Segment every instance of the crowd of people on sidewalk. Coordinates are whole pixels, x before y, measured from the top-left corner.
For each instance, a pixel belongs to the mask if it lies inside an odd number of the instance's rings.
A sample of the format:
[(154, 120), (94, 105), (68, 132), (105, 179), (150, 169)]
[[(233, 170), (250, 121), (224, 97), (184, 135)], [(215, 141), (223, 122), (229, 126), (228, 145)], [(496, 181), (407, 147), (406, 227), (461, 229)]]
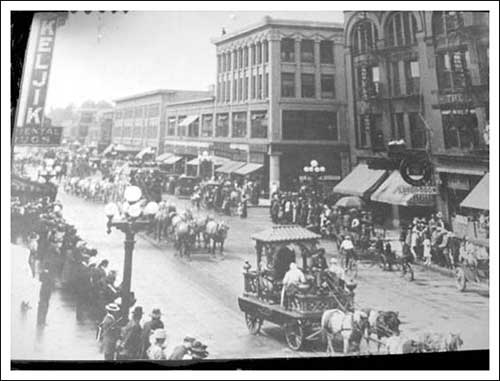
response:
[[(65, 220), (62, 214), (62, 203), (53, 201), (46, 197), (23, 201), (14, 197), (11, 202), (12, 220), (11, 241), (29, 248), (28, 263), (33, 277), (40, 282), (40, 291), (37, 310), (37, 325), (42, 328), (46, 325), (51, 296), (56, 288), (71, 295), (76, 301), (76, 321), (92, 320), (100, 328), (99, 339), (105, 360), (120, 359), (149, 359), (160, 360), (164, 359), (179, 360), (186, 358), (198, 359), (207, 358), (206, 346), (188, 336), (181, 347), (177, 347), (167, 356), (165, 339), (166, 335), (163, 324), (160, 319), (161, 313), (159, 309), (154, 309), (151, 315), (151, 320), (141, 326), (142, 307), (136, 305), (129, 320), (121, 312), (122, 287), (117, 282), (117, 271), (110, 268), (110, 263), (106, 258), (98, 259), (98, 251), (88, 246), (87, 242), (78, 235), (76, 228)], [(132, 294), (132, 307), (137, 302)]]

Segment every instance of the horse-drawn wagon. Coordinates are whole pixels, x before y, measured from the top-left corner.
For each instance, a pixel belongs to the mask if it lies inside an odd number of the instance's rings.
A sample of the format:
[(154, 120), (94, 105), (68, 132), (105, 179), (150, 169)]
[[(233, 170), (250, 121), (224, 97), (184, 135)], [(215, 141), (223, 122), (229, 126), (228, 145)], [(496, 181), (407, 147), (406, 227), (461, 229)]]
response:
[[(301, 350), (305, 343), (320, 338), (322, 314), (325, 310), (338, 309), (345, 311), (353, 310), (354, 298), (353, 287), (346, 286), (346, 282), (327, 269), (324, 251), (318, 247), (320, 235), (296, 225), (276, 225), (271, 228), (251, 236), (256, 242), (257, 266), (254, 271), (248, 261), (244, 267), (244, 294), (238, 298), (239, 307), (245, 314), (246, 323), (250, 333), (257, 334), (265, 320), (283, 327), (288, 346), (293, 350)], [(288, 270), (294, 268), (293, 262), (300, 267), (305, 279), (290, 291), (284, 288), (284, 279)]]

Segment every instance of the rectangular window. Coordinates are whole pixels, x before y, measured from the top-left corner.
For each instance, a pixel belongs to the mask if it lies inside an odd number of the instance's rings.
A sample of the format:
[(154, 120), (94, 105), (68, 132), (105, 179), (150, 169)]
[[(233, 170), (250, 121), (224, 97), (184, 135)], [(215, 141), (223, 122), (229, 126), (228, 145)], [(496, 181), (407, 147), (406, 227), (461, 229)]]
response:
[(411, 143), (411, 147), (415, 149), (421, 149), (425, 148), (426, 144), (426, 131), (425, 126), (421, 118), (418, 113), (408, 113), (409, 120), (410, 134)]
[(150, 128), (150, 133), (149, 138), (152, 139), (156, 138), (158, 133), (158, 124), (154, 123), (156, 124), (151, 125)]
[(315, 96), (315, 81), (314, 74), (302, 74), (301, 76), (301, 80), (302, 84), (301, 89), (302, 97), (305, 98), (314, 98)]
[(232, 91), (233, 97), (233, 102), (236, 101), (237, 97), (237, 81), (235, 78), (233, 81), (233, 87)]
[(405, 69), (406, 91), (407, 95), (414, 95), (419, 94), (420, 90), (420, 80), (419, 65), (418, 61), (405, 61)]
[(256, 79), (255, 75), (252, 75), (251, 78), (251, 99), (255, 99), (256, 94), (255, 93), (255, 77)]
[(157, 102), (157, 104), (152, 104), (148, 106), (148, 117), (152, 118), (159, 117), (160, 113), (160, 106)]
[(330, 75), (322, 74), (321, 77), (321, 97), (331, 99), (335, 98), (335, 84), (334, 75)]
[(264, 98), (268, 98), (269, 96), (269, 75), (267, 72), (264, 76)]
[(241, 69), (242, 67), (242, 60), (243, 56), (242, 58), (243, 52), (242, 54), (242, 50), (241, 48), (237, 50), (237, 57), (238, 65), (238, 69)]
[(391, 86), (391, 95), (394, 96), (400, 96), (401, 94), (401, 87), (399, 71), (399, 61), (394, 61), (390, 63), (389, 68), (390, 72), (389, 75)]
[(211, 114), (206, 114), (202, 116), (201, 137), (211, 137), (213, 133), (213, 115)]
[(337, 113), (335, 112), (319, 111), (283, 111), (282, 117), (283, 137), (284, 140), (327, 140), (334, 141), (338, 140), (338, 132)]
[(230, 97), (231, 93), (230, 92), (231, 88), (230, 83), (231, 85), (231, 81), (229, 79), (226, 83), (226, 95), (225, 100), (226, 102), (230, 102)]
[(227, 113), (220, 113), (222, 114), (217, 114), (216, 119), (216, 129), (215, 133), (216, 137), (228, 137), (229, 133), (229, 118)]
[(402, 46), (403, 44), (403, 35), (402, 26), (401, 13), (394, 15), (395, 28), (396, 38), (396, 42), (397, 46)]
[(282, 73), (281, 76), (281, 93), (282, 97), (295, 97), (295, 74), (293, 73)]
[(477, 118), (474, 110), (457, 111), (451, 112), (446, 110), (441, 112), (445, 144), (445, 148), (473, 149), (478, 147), (480, 140)]
[(281, 61), (286, 62), (294, 62), (295, 60), (295, 43), (294, 39), (286, 38), (285, 38), (281, 40)]
[(261, 64), (262, 62), (262, 46), (260, 43), (256, 45), (256, 58), (257, 64)]
[(396, 140), (405, 139), (404, 113), (395, 113), (392, 115), (391, 138), (392, 140)]
[[(132, 108), (126, 108), (125, 111), (125, 119), (129, 119), (133, 118), (134, 113), (134, 109)], [(82, 120), (82, 121), (86, 122), (83, 120)]]
[(144, 107), (142, 106), (140, 106), (135, 108), (134, 117), (137, 118), (143, 118), (144, 114)]
[(242, 99), (242, 78), (238, 78), (238, 98), (237, 96), (238, 101), (241, 101)]
[(227, 70), (230, 71), (232, 70), (232, 55), (233, 54), (229, 53), (227, 55)]
[(185, 126), (181, 126), (182, 121), (186, 118), (185, 114), (184, 116), (178, 116), (177, 121), (178, 128), (177, 131), (177, 136), (186, 136), (186, 128)]
[(198, 137), (199, 135), (199, 118), (197, 119), (188, 125), (188, 136), (191, 137)]
[(246, 137), (247, 131), (247, 113), (245, 112), (239, 112), (235, 113), (232, 113), (232, 137), (239, 138)]
[(320, 61), (321, 63), (330, 64), (334, 63), (333, 46), (333, 41), (326, 40), (322, 40), (321, 42), (320, 40)]
[(267, 115), (267, 111), (251, 111), (251, 138), (267, 138), (268, 122)]
[(370, 114), (370, 131), (371, 147), (374, 151), (385, 150), (385, 145), (383, 129), (382, 124), (382, 115), (378, 114)]
[(256, 45), (251, 45), (251, 65), (255, 65), (256, 61)]
[(177, 117), (169, 117), (167, 123), (167, 135), (170, 136), (175, 136), (176, 118)]
[(264, 55), (264, 61), (266, 64), (269, 60), (269, 55), (268, 48), (269, 50), (269, 45), (267, 40), (265, 40), (263, 44), (264, 48), (263, 47), (264, 51), (263, 53)]
[(470, 82), (470, 75), (468, 69), (468, 51), (464, 50), (459, 50), (443, 53), (439, 53), (436, 58), (437, 62), (437, 69), (438, 83), (440, 90), (446, 90), (451, 91), (464, 89)]
[(248, 84), (249, 80), (248, 77), (245, 77), (244, 79), (243, 96), (243, 100), (247, 100), (248, 98)]
[(258, 99), (262, 99), (262, 76), (260, 73), (257, 77), (257, 97)]
[(300, 44), (301, 50), (301, 62), (313, 63), (314, 61), (314, 41), (312, 40), (308, 40), (304, 39), (303, 41), (302, 39)]
[(120, 111), (116, 111), (114, 115), (115, 120), (119, 120), (122, 119), (122, 112)]
[(243, 53), (244, 61), (244, 66), (245, 68), (248, 67), (249, 57), (248, 58), (249, 53), (248, 51), (248, 47), (244, 47)]

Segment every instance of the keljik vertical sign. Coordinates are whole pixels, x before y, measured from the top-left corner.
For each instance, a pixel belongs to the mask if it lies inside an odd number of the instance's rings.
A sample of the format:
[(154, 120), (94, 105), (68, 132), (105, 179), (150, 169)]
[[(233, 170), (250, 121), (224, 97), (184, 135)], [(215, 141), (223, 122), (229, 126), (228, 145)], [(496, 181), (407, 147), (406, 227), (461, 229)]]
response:
[(15, 145), (60, 145), (62, 128), (49, 125), (44, 122), (44, 112), (55, 39), (57, 27), (63, 23), (66, 17), (66, 13), (39, 13), (34, 16), (25, 58), (22, 83), (17, 111), (16, 122), (14, 130)]

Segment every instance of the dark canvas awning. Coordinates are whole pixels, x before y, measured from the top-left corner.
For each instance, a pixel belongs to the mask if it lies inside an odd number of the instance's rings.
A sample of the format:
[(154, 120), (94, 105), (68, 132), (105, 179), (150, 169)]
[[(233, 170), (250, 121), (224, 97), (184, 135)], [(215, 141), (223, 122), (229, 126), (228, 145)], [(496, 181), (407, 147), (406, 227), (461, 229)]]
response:
[(254, 172), (262, 168), (263, 166), (262, 164), (252, 163), (248, 163), (243, 166), (235, 170), (234, 173), (240, 175), (244, 176)]
[(483, 177), (480, 181), (469, 194), (460, 205), (461, 207), (468, 208), (484, 210), (489, 210), (489, 173)]
[(435, 193), (426, 192), (423, 188), (414, 187), (406, 183), (402, 177), (399, 171), (393, 171), (389, 177), (382, 183), (372, 195), (370, 200), (394, 205), (407, 206), (435, 206)]
[(368, 168), (368, 164), (358, 164), (349, 175), (348, 175), (338, 184), (334, 187), (333, 191), (337, 193), (362, 197), (374, 191), (381, 182), (382, 182), (386, 175), (386, 170), (376, 170)]
[(298, 225), (275, 225), (270, 228), (252, 235), (251, 238), (257, 241), (268, 242), (279, 242), (298, 241), (302, 241), (315, 240), (321, 238), (321, 236), (309, 230)]

